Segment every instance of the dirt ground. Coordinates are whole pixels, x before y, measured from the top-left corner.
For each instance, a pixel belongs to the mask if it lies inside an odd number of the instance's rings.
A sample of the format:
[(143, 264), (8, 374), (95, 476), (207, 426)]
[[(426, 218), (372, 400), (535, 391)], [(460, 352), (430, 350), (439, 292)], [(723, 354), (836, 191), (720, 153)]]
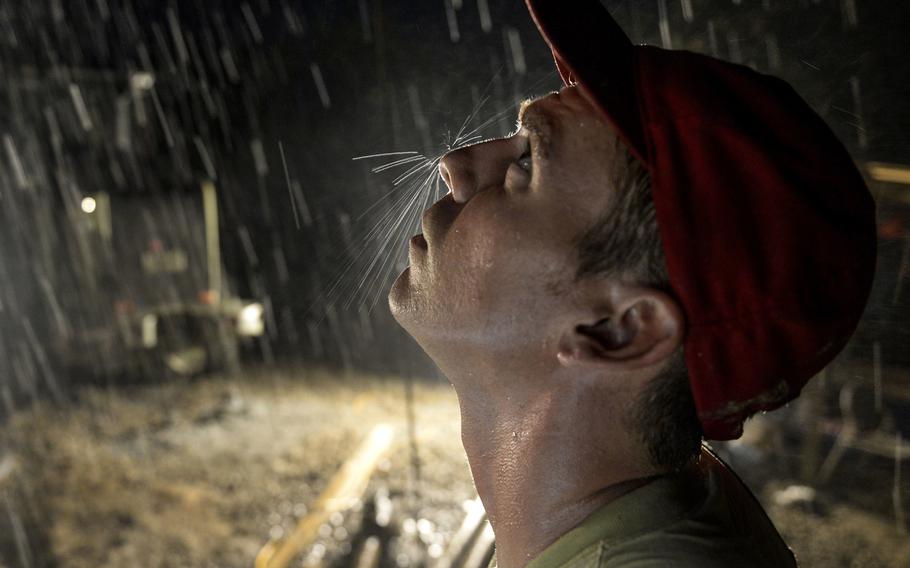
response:
[[(323, 370), (249, 372), (241, 377), (214, 377), (165, 385), (111, 389), (85, 388), (75, 402), (64, 408), (40, 405), (19, 413), (0, 429), (0, 473), (0, 499), (0, 567), (32, 566), (87, 567), (250, 567), (262, 545), (291, 531), (347, 457), (377, 423), (391, 423), (396, 433), (393, 448), (372, 485), (388, 491), (395, 508), (395, 521), (426, 536), (411, 546), (418, 566), (444, 548), (464, 516), (464, 503), (474, 497), (469, 470), (460, 444), (458, 407), (450, 386), (437, 382), (418, 382), (414, 388), (419, 481), (415, 475), (407, 432), (404, 382), (398, 378), (337, 375)], [(822, 510), (774, 505), (772, 495), (782, 482), (778, 480), (755, 489), (804, 567), (910, 567), (910, 539), (897, 533), (892, 519), (834, 501)], [(291, 565), (342, 564), (354, 538), (340, 517), (324, 528), (319, 558), (310, 551)], [(408, 557), (396, 559), (402, 567), (408, 566)]]

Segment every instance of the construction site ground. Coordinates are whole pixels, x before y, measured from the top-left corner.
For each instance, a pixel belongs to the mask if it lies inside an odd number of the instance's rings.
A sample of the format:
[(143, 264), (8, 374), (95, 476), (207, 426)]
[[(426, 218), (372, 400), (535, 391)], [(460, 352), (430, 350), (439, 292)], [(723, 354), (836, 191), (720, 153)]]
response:
[[(66, 404), (37, 403), (13, 415), (0, 429), (0, 471), (0, 566), (117, 567), (251, 567), (265, 543), (286, 537), (309, 511), (334, 474), (377, 423), (391, 424), (395, 433), (391, 450), (375, 472), (367, 495), (380, 492), (393, 507), (390, 531), (396, 544), (395, 563), (402, 568), (434, 564), (465, 516), (466, 504), (475, 497), (468, 465), (460, 444), (458, 401), (449, 385), (439, 381), (417, 381), (413, 388), (416, 446), (408, 436), (406, 383), (398, 377), (362, 376), (315, 369), (249, 371), (233, 377), (215, 376), (156, 385), (84, 387)], [(743, 475), (747, 479), (762, 479), (754, 489), (803, 567), (910, 567), (910, 540), (896, 529), (888, 507), (864, 507), (864, 500), (850, 498), (855, 492), (890, 499), (891, 479), (831, 484), (812, 506), (779, 505), (772, 495), (795, 481), (766, 475)], [(319, 532), (317, 541), (297, 556), (291, 565), (346, 565), (357, 536), (348, 519), (336, 514)]]

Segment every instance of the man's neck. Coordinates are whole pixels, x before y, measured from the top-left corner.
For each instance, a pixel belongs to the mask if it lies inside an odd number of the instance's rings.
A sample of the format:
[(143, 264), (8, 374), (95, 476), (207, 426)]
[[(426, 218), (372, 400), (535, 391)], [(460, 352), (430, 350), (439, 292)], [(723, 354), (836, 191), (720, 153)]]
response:
[(636, 449), (619, 430), (621, 409), (593, 404), (586, 393), (538, 393), (533, 396), (499, 396), (495, 393), (456, 388), (461, 406), (463, 442), (479, 496), (483, 502), (496, 535), (497, 563), (502, 568), (518, 568), (526, 565), (543, 550), (594, 512), (616, 498), (646, 483), (656, 472), (638, 464)]

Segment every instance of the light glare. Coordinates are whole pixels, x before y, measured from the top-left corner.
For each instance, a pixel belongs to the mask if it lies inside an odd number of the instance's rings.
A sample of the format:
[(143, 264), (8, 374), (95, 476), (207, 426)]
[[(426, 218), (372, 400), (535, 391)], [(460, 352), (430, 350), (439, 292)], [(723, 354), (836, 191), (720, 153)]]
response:
[(93, 213), (96, 209), (97, 205), (96, 200), (92, 197), (84, 197), (81, 202), (81, 206), (82, 210), (86, 213)]

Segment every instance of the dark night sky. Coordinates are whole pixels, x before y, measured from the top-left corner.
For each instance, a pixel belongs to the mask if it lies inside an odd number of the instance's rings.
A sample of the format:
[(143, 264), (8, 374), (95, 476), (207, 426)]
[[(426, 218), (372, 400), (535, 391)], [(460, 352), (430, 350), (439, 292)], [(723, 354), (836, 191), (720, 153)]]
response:
[[(370, 174), (375, 162), (351, 160), (357, 156), (393, 151), (418, 151), (432, 157), (443, 153), (446, 141), (485, 94), (489, 96), (474, 125), (505, 109), (506, 114), (479, 134), (504, 135), (512, 126), (516, 101), (560, 86), (547, 50), (519, 0), (489, 0), (490, 29), (482, 29), (478, 2), (361, 0), (131, 1), (47, 0), (27, 3), (0, 2), (0, 63), (6, 78), (0, 101), (0, 121), (8, 139), (1, 183), (6, 206), (1, 251), (7, 267), (0, 274), (0, 299), (8, 309), (0, 314), (0, 329), (17, 329), (27, 317), (42, 336), (57, 337), (64, 318), (78, 332), (87, 320), (80, 307), (110, 304), (103, 294), (88, 301), (86, 281), (91, 279), (80, 256), (88, 238), (78, 230), (73, 205), (82, 195), (100, 190), (129, 195), (192, 188), (215, 172), (222, 203), (222, 238), (228, 284), (239, 295), (267, 300), (271, 334), (266, 349), (275, 356), (392, 369), (430, 367), (392, 322), (382, 300), (372, 310), (328, 309), (327, 296), (343, 302), (352, 278), (342, 280), (341, 294), (329, 294), (341, 266), (362, 248), (370, 257), (391, 252), (359, 240), (377, 219), (360, 214), (390, 191), (396, 173)], [(658, 8), (665, 5), (672, 46), (713, 54), (783, 76), (821, 113), (857, 159), (910, 163), (910, 64), (907, 59), (910, 3), (901, 1), (783, 0), (614, 0), (606, 3), (634, 41), (661, 45)], [(278, 145), (285, 149), (289, 177), (298, 184), (313, 221), (300, 226), (300, 203), (294, 213)], [(130, 73), (139, 69), (155, 74), (154, 92), (137, 95), (129, 90)], [(367, 274), (373, 289), (382, 292), (389, 276)], [(87, 105), (83, 116), (75, 103), (74, 87)], [(447, 8), (457, 24), (457, 41), (453, 41)], [(360, 277), (364, 266), (360, 262), (350, 274)], [(526, 70), (515, 55), (520, 44)], [(316, 72), (325, 84), (321, 95)]]

